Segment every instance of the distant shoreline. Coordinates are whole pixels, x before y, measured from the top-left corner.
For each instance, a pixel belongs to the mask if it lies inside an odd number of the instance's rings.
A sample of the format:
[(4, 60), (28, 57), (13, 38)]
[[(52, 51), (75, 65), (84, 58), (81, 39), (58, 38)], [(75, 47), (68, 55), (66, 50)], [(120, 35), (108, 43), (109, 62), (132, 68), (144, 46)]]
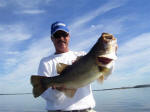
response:
[[(150, 84), (145, 84), (143, 85), (137, 85), (130, 87), (123, 87), (117, 88), (103, 89), (98, 89), (96, 90), (96, 89), (92, 91), (100, 91), (114, 90), (119, 90), (128, 89), (141, 88), (145, 88), (150, 87)], [(8, 93), (6, 94), (0, 94), (1, 95), (29, 95), (33, 93)]]
[(10, 93), (6, 94), (0, 94), (1, 95), (22, 95), (33, 94), (31, 93)]
[(150, 87), (150, 84), (145, 84), (143, 85), (138, 85), (130, 87), (125, 87), (115, 88), (105, 89), (93, 90), (94, 91), (101, 91), (114, 90), (118, 90), (122, 89), (120, 90), (124, 89), (128, 89), (141, 88), (145, 88)]

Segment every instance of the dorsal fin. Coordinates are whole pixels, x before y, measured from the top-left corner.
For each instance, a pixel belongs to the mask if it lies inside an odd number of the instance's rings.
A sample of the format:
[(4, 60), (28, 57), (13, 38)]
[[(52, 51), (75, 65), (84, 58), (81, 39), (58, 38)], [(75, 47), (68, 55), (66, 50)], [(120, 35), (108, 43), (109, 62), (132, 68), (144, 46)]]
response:
[(57, 73), (59, 74), (68, 66), (70, 65), (68, 65), (63, 63), (59, 63), (56, 65)]
[(77, 56), (76, 61), (77, 61), (84, 56)]
[[(60, 63), (59, 62), (56, 66), (57, 73), (59, 74), (68, 66), (70, 66), (68, 64)], [(77, 61), (84, 56), (77, 56), (76, 60), (71, 63), (73, 63)]]
[(84, 56), (77, 56), (76, 60), (74, 60), (73, 59), (72, 64), (74, 63), (83, 57)]

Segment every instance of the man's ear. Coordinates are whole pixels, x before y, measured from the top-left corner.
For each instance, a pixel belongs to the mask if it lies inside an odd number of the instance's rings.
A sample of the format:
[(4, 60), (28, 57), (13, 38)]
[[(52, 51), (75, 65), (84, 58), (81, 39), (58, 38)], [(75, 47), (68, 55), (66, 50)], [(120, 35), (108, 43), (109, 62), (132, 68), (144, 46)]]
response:
[(54, 41), (54, 38), (52, 36), (50, 37), (52, 42)]
[(69, 42), (70, 40), (70, 33), (69, 35)]

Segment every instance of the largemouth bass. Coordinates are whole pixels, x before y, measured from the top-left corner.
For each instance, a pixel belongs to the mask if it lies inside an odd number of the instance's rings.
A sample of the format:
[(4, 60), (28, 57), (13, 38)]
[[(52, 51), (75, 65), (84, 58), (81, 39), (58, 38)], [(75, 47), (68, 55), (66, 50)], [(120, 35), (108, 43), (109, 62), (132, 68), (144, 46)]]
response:
[(54, 87), (58, 88), (56, 87), (62, 87), (67, 88), (59, 91), (63, 92), (66, 96), (71, 97), (73, 97), (76, 92), (77, 89), (89, 84), (94, 81), (98, 79), (101, 83), (110, 73), (111, 69), (109, 66), (112, 62), (113, 61), (117, 59), (116, 53), (117, 45), (117, 40), (113, 35), (106, 33), (102, 33), (101, 37), (100, 37), (96, 43), (92, 48), (86, 55), (79, 58), (71, 65), (66, 65), (62, 63), (58, 63), (56, 67), (57, 67), (57, 71), (60, 75), (53, 77), (49, 77), (33, 75), (31, 77), (31, 83), (33, 86), (33, 93), (34, 97), (38, 97), (39, 96), (46, 90), (50, 87), (56, 86)]

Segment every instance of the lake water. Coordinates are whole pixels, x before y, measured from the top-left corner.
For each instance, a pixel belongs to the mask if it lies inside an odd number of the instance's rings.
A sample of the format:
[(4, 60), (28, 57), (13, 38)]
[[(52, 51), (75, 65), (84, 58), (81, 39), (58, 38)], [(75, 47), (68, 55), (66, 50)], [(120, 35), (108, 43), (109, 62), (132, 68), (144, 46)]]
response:
[[(97, 110), (97, 112), (150, 112), (150, 88), (138, 88), (136, 89), (117, 90), (101, 91), (93, 91), (96, 102), (96, 105), (95, 110)], [(26, 94), (28, 95), (0, 95), (0, 112), (46, 112), (45, 109), (45, 101), (41, 98), (34, 99), (32, 95), (30, 94)]]

